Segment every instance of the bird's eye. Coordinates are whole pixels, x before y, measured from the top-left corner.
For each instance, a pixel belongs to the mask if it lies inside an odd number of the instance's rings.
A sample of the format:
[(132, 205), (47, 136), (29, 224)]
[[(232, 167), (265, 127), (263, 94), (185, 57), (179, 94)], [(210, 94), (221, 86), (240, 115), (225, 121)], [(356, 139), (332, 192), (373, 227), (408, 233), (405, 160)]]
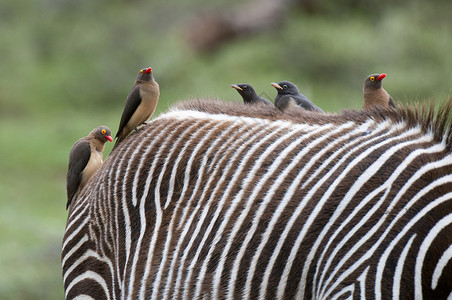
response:
[(289, 87), (287, 85), (283, 85), (283, 89), (287, 89)]
[(102, 129), (101, 133), (104, 134), (106, 134), (106, 130), (104, 129)]
[(374, 81), (375, 79), (374, 75), (373, 77), (372, 75), (370, 78), (371, 81)]
[(140, 73), (143, 74), (143, 70), (141, 70)]
[(248, 88), (245, 86), (243, 86), (242, 89), (245, 90)]

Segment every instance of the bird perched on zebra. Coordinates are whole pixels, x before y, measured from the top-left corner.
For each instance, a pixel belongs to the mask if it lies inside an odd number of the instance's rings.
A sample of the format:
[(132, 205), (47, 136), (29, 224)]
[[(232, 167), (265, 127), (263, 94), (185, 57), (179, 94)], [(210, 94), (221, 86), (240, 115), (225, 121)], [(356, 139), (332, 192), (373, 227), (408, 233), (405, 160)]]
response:
[(88, 136), (82, 138), (75, 142), (71, 150), (70, 150), (66, 185), (67, 193), (67, 202), (66, 209), (68, 209), (75, 197), (88, 181), (95, 171), (99, 169), (103, 161), (103, 152), (106, 141), (114, 142), (111, 136), (111, 130), (105, 126), (99, 126), (90, 132)]
[(235, 89), (236, 89), (243, 99), (244, 103), (247, 104), (253, 104), (262, 103), (268, 105), (273, 105), (273, 103), (272, 103), (266, 99), (257, 95), (257, 94), (252, 86), (248, 84), (234, 84), (230, 86)]
[(292, 108), (296, 108), (300, 107), (306, 110), (323, 112), (324, 111), (311, 102), (307, 97), (300, 93), (300, 92), (296, 85), (288, 81), (282, 81), (278, 83), (272, 82), (271, 85), (277, 89), (277, 95), (275, 99), (275, 106), (282, 111)]
[(159, 85), (154, 79), (151, 66), (150, 68), (143, 69), (139, 72), (134, 85), (128, 95), (117, 133), (115, 137), (117, 140), (113, 148), (113, 149), (125, 139), (133, 129), (142, 124), (153, 114), (158, 103), (160, 92)]
[(384, 73), (379, 74), (372, 74), (367, 77), (364, 82), (363, 88), (364, 98), (364, 102), (363, 109), (366, 110), (379, 106), (387, 109), (391, 108), (395, 108), (395, 105), (393, 99), (382, 86), (382, 79), (388, 75)]

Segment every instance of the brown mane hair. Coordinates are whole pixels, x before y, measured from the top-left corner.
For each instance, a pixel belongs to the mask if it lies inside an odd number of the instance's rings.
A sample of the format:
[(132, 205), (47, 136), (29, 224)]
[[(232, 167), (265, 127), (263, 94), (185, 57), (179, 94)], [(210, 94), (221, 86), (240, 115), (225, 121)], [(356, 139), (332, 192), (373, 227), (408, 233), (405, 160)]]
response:
[(389, 120), (395, 123), (405, 122), (408, 128), (420, 126), (425, 133), (432, 132), (436, 142), (444, 142), (450, 152), (452, 148), (452, 127), (450, 114), (452, 110), (452, 96), (445, 103), (441, 105), (435, 114), (435, 102), (416, 103), (404, 106), (399, 104), (396, 110), (394, 109), (389, 110), (378, 107), (370, 110), (355, 110), (349, 109), (343, 110), (339, 113), (324, 113), (301, 110), (297, 110), (282, 112), (275, 107), (264, 105), (247, 105), (237, 102), (229, 102), (218, 99), (194, 99), (177, 103), (171, 107), (171, 111), (182, 110), (190, 110), (209, 113), (210, 114), (224, 114), (232, 116), (237, 116), (267, 119), (273, 121), (280, 120), (284, 120), (296, 123), (319, 124), (319, 125), (328, 123), (339, 124), (350, 121), (360, 124), (371, 118), (378, 122)]

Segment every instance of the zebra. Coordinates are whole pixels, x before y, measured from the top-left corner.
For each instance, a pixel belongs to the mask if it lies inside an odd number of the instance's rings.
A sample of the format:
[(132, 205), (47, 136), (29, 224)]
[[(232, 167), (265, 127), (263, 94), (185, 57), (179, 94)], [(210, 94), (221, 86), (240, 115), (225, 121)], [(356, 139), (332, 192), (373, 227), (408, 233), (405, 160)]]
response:
[(449, 117), (452, 107), (452, 98), (436, 112), (433, 106), (410, 106), (393, 110), (374, 109), (367, 111), (345, 110), (334, 115), (303, 111), (281, 112), (265, 105), (247, 106), (237, 103), (198, 99), (177, 104), (125, 140), (123, 144), (112, 152), (98, 172), (80, 193), (69, 212), (62, 247), (63, 279), (66, 299), (353, 299), (452, 299), (452, 134)]

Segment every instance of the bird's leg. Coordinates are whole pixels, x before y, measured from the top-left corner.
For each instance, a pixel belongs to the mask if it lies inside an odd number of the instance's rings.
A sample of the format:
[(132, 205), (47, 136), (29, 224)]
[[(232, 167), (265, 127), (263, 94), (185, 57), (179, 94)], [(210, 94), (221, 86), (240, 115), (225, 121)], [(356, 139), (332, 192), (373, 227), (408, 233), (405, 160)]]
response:
[(134, 128), (134, 130), (137, 134), (138, 132), (138, 128), (139, 126), (147, 124), (148, 123), (144, 122), (140, 124)]

